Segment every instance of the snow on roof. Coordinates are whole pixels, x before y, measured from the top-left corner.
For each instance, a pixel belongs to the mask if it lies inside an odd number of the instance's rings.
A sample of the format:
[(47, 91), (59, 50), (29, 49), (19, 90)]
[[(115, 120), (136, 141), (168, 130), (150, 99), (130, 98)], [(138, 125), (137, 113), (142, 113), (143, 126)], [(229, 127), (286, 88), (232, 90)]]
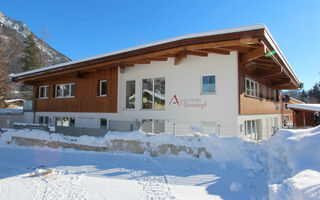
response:
[(288, 104), (287, 107), (289, 108), (298, 109), (311, 111), (315, 111), (320, 112), (320, 104)]
[(10, 100), (5, 100), (5, 103), (10, 103), (20, 101), (26, 101), (23, 99), (12, 99)]
[(306, 103), (301, 100), (299, 100), (290, 96), (290, 100), (293, 100), (302, 104), (304, 104)]
[(231, 28), (199, 33), (185, 35), (159, 41), (145, 44), (120, 50), (107, 53), (94, 56), (82, 59), (67, 62), (50, 66), (40, 68), (20, 73), (16, 74), (10, 74), (9, 76), (12, 78), (25, 75), (43, 71), (50, 69), (52, 69), (62, 67), (68, 65), (84, 62), (90, 60), (97, 59), (122, 53), (135, 50), (153, 46), (167, 43), (185, 39), (200, 37), (217, 35), (222, 34), (224, 34), (236, 32), (247, 31), (259, 29), (266, 29), (266, 26), (263, 24), (257, 24), (259, 25), (240, 26), (242, 27)]

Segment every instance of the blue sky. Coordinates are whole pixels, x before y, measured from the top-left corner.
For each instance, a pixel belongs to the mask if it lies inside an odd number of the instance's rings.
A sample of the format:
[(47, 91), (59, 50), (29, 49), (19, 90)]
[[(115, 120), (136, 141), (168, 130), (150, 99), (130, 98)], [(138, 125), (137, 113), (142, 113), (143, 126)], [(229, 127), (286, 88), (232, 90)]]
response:
[(139, 0), (118, 0), (114, 1), (104, 0), (76, 0), (53, 1), (35, 0), (22, 1), (11, 0), (1, 2), (0, 10), (10, 17), (23, 21), (36, 34), (40, 37), (42, 28), (45, 26), (49, 34), (48, 43), (57, 50), (74, 60), (159, 40), (187, 34), (260, 23), (266, 24), (286, 57), (301, 81), (305, 84), (305, 89), (310, 89), (314, 83), (320, 81), (320, 0), (271, 0), (267, 1), (255, 0)]

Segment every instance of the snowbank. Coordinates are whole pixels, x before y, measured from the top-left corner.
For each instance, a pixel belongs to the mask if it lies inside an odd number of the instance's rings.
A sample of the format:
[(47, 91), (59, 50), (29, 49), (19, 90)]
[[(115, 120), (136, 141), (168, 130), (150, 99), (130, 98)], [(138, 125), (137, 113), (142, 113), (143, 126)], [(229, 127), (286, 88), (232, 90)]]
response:
[[(105, 147), (114, 141), (133, 141), (153, 148), (160, 151), (159, 146), (164, 145), (170, 146), (170, 145), (190, 147), (192, 149), (204, 148), (211, 156), (209, 159), (221, 167), (227, 170), (234, 167), (238, 169), (244, 169), (245, 177), (250, 180), (263, 175), (269, 178), (265, 180), (269, 185), (269, 197), (271, 200), (282, 199), (320, 199), (320, 126), (311, 129), (291, 130), (281, 130), (269, 140), (260, 144), (246, 141), (240, 138), (235, 137), (227, 138), (221, 138), (217, 135), (176, 137), (171, 134), (161, 134), (154, 136), (146, 135), (145, 133), (137, 132), (122, 133), (118, 132), (108, 132), (105, 137), (99, 137), (85, 136), (77, 137), (65, 136), (58, 134), (51, 134), (42, 130), (32, 130), (26, 129), (22, 130), (6, 129), (6, 132), (0, 134), (0, 145), (6, 145), (11, 142), (12, 137), (20, 137), (44, 140), (50, 142), (59, 142), (100, 147)], [(239, 193), (247, 187), (246, 182), (234, 180), (228, 186), (228, 191), (232, 193)], [(205, 158), (209, 158), (200, 155), (200, 159)], [(179, 153), (180, 157), (186, 156)], [(151, 152), (143, 152), (147, 155)], [(123, 144), (128, 145), (128, 143)]]
[[(133, 141), (152, 149), (156, 151), (164, 151), (161, 147), (165, 146), (169, 147), (173, 146), (188, 152), (190, 149), (194, 152), (199, 152), (199, 148), (201, 151), (199, 157), (209, 158), (226, 167), (228, 163), (239, 164), (245, 168), (253, 171), (253, 172), (261, 170), (265, 167), (266, 163), (265, 161), (266, 153), (264, 149), (259, 144), (248, 142), (236, 137), (228, 138), (221, 138), (214, 134), (207, 136), (193, 136), (177, 137), (171, 134), (161, 134), (153, 136), (147, 135), (144, 133), (138, 131), (125, 133), (115, 132), (109, 132), (104, 137), (82, 136), (78, 137), (66, 136), (59, 134), (51, 134), (43, 130), (19, 129), (20, 130), (10, 129), (5, 129), (7, 130), (0, 139), (0, 144), (6, 144), (11, 142), (13, 137), (19, 137), (42, 140), (50, 142), (58, 142), (71, 144), (86, 145), (96, 147), (105, 147), (113, 145), (113, 141), (126, 141), (128, 142)], [(179, 156), (185, 156), (180, 152)], [(129, 145), (128, 143), (123, 145)]]
[(311, 129), (291, 130), (280, 130), (271, 140), (266, 143), (269, 153), (270, 185), (270, 199), (290, 199), (294, 200), (307, 199), (320, 199), (320, 126)]

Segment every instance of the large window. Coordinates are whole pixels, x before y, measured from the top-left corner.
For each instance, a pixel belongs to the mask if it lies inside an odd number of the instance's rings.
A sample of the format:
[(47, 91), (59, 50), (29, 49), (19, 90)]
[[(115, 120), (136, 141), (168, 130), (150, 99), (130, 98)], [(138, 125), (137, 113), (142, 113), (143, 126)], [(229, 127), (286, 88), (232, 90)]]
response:
[(99, 83), (99, 96), (107, 96), (107, 80), (100, 80)]
[(71, 83), (67, 84), (62, 84), (56, 85), (56, 98), (67, 98), (74, 97), (75, 95), (75, 83)]
[(56, 126), (74, 127), (75, 127), (75, 117), (57, 117), (56, 116), (55, 121)]
[(257, 140), (261, 140), (260, 129), (259, 131), (260, 127), (260, 120), (249, 120), (245, 121), (245, 137), (246, 139)]
[(42, 99), (47, 99), (49, 95), (49, 86), (47, 85), (45, 86), (40, 86), (39, 89), (39, 98)]
[(165, 131), (165, 122), (164, 120), (156, 119), (142, 119), (141, 124), (141, 130), (147, 133), (164, 133)]
[(155, 78), (143, 79), (142, 82), (142, 108), (145, 109), (165, 109), (165, 78), (161, 77), (163, 78)]
[(135, 81), (133, 80), (129, 81), (127, 81), (126, 84), (126, 107), (127, 109), (134, 108), (135, 108)]
[(202, 94), (215, 94), (216, 92), (216, 83), (215, 76), (211, 75), (209, 76), (202, 76)]
[(250, 79), (246, 78), (245, 80), (246, 94), (248, 96), (255, 97), (259, 98), (259, 83)]

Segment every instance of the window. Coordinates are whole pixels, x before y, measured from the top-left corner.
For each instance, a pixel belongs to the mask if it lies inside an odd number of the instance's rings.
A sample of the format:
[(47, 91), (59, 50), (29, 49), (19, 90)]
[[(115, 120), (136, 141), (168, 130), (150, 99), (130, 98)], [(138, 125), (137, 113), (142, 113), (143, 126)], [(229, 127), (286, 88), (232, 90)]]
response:
[(39, 124), (49, 124), (49, 117), (47, 116), (39, 116)]
[(128, 109), (135, 108), (135, 81), (133, 80), (131, 81), (127, 81), (126, 84), (126, 108)]
[(75, 127), (75, 117), (70, 117), (70, 125), (69, 123), (70, 127)]
[(211, 75), (213, 76), (202, 76), (202, 94), (214, 94), (216, 93), (216, 89), (215, 76)]
[(100, 80), (99, 83), (99, 96), (107, 96), (107, 81), (105, 80)]
[(163, 78), (155, 78), (143, 79), (142, 82), (142, 108), (145, 109), (165, 109), (165, 78), (161, 77)]
[(164, 133), (165, 131), (165, 122), (164, 120), (156, 119), (143, 119), (141, 122), (141, 127), (142, 131), (143, 131), (147, 133)]
[(60, 126), (69, 127), (69, 126), (71, 127), (75, 127), (75, 117), (56, 117), (56, 126)]
[(69, 118), (67, 117), (63, 117), (62, 120), (62, 126), (68, 127), (69, 125)]
[(255, 97), (259, 98), (259, 83), (250, 79), (246, 78), (245, 81), (246, 95), (248, 96)]
[(49, 95), (49, 86), (48, 85), (46, 86), (40, 86), (39, 89), (39, 98), (42, 99), (47, 99)]
[(259, 128), (260, 124), (259, 121), (261, 120), (249, 120), (245, 121), (245, 138), (247, 139), (256, 140), (260, 140), (261, 138), (260, 139)]
[(62, 84), (56, 85), (56, 98), (67, 98), (74, 97), (75, 95), (75, 83), (72, 83), (68, 84)]
[(61, 117), (56, 117), (56, 121), (55, 119), (56, 123), (55, 122), (56, 126), (61, 126)]
[(103, 118), (101, 118), (100, 121), (100, 128), (103, 129), (107, 129), (107, 119)]

